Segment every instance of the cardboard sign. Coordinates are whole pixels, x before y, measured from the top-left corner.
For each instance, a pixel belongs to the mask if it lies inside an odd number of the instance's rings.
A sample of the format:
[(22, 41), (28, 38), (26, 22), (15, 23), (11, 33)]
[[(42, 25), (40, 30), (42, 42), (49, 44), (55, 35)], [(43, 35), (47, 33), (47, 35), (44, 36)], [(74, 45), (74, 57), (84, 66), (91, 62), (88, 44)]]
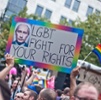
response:
[(101, 94), (101, 73), (97, 73), (96, 71), (90, 70), (86, 70), (85, 68), (81, 68), (80, 70), (80, 74), (78, 80), (80, 81), (84, 81), (92, 83), (98, 90)]
[(8, 42), (6, 49), (6, 53), (10, 53), (12, 55), (16, 58), (15, 61), (17, 63), (29, 65), (36, 66), (41, 68), (45, 68), (64, 72), (69, 73), (73, 70), (72, 69), (76, 67), (77, 62), (81, 45), (83, 33), (84, 31), (81, 29), (64, 26), (47, 23), (44, 22), (27, 19), (16, 17), (14, 18), (13, 19), (9, 37)]

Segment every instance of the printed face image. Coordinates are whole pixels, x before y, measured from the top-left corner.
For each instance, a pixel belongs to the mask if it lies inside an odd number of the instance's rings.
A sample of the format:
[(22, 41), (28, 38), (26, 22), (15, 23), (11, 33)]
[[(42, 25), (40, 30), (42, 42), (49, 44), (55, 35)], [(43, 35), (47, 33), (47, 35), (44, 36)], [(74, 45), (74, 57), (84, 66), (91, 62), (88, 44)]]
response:
[(27, 25), (21, 24), (21, 26), (20, 24), (16, 30), (16, 39), (18, 43), (24, 43), (26, 40), (29, 34), (29, 29)]

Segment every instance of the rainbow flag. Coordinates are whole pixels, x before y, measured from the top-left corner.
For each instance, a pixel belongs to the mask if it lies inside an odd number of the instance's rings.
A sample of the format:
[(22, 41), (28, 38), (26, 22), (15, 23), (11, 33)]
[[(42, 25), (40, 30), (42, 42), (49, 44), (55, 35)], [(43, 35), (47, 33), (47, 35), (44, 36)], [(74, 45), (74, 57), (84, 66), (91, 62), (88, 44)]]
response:
[(38, 77), (35, 77), (33, 81), (34, 84), (38, 84), (39, 80)]
[(98, 57), (101, 64), (101, 44), (99, 44), (92, 50), (93, 54), (94, 52)]
[(42, 79), (43, 84), (43, 88), (48, 88), (48, 85), (47, 80)]
[(43, 78), (43, 88), (47, 88), (54, 89), (55, 80), (55, 76), (50, 77), (49, 79), (45, 80)]

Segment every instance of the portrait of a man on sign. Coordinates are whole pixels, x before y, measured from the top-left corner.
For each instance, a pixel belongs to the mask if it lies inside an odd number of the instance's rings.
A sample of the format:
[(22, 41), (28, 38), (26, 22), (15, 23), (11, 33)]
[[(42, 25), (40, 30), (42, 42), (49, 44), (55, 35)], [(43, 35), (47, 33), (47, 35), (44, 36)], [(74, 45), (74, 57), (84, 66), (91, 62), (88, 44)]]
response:
[(15, 28), (14, 39), (12, 43), (13, 44), (21, 45), (27, 47), (28, 47), (28, 44), (29, 36), (31, 32), (31, 26), (29, 24), (23, 23), (20, 22), (19, 24), (18, 22)]

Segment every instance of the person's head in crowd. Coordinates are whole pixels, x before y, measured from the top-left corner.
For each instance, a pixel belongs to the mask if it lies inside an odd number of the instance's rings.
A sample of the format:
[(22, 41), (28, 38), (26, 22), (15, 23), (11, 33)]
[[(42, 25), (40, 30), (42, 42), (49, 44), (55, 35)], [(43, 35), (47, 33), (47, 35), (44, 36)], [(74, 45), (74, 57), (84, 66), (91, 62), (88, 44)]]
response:
[(16, 89), (19, 81), (18, 80), (14, 80), (11, 87), (13, 90)]
[(63, 90), (63, 93), (61, 97), (61, 100), (69, 100), (70, 99), (70, 95), (69, 97), (70, 93), (69, 95), (70, 89), (71, 88), (67, 87)]
[(9, 79), (10, 77), (13, 82), (16, 78), (17, 74), (17, 69), (14, 67), (12, 67), (9, 72)]
[(31, 90), (26, 90), (23, 94), (23, 100), (37, 100), (37, 95), (38, 97), (37, 93)]
[(13, 66), (9, 72), (10, 75), (17, 75), (17, 69), (14, 67)]
[(62, 90), (58, 89), (56, 91), (57, 96), (59, 96), (59, 98), (62, 94), (63, 93)]
[(14, 66), (17, 70), (17, 76), (21, 77), (22, 70), (20, 66), (18, 65), (20, 64), (15, 63)]
[(64, 95), (69, 96), (70, 88), (68, 87), (66, 87), (63, 92)]
[(28, 89), (29, 89), (37, 93), (38, 95), (42, 89), (43, 89), (40, 85), (36, 84), (34, 85), (28, 85)]
[(54, 90), (46, 88), (45, 88), (40, 91), (42, 92), (40, 92), (37, 100), (56, 100), (56, 92)]
[(37, 69), (37, 74), (40, 74), (41, 72), (40, 68)]
[(34, 85), (36, 89), (38, 94), (39, 94), (42, 89), (43, 89), (42, 86), (41, 86), (37, 84)]
[(57, 96), (56, 100), (60, 100), (62, 93), (63, 93), (62, 90), (58, 89), (56, 91)]
[(0, 79), (0, 100), (10, 100), (11, 93), (7, 83), (3, 80)]
[(79, 84), (76, 88), (74, 92), (74, 97), (71, 98), (71, 100), (98, 100), (98, 96), (99, 94), (97, 88), (96, 90), (96, 86), (95, 88), (94, 85), (88, 82), (83, 82)]
[(23, 94), (24, 93), (20, 92), (16, 94), (14, 100), (23, 100)]
[(24, 23), (19, 24), (19, 22), (15, 30), (15, 32), (16, 39), (17, 40), (13, 41), (13, 44), (23, 45), (22, 44), (25, 46), (28, 46), (27, 42), (26, 44), (26, 39), (27, 39), (30, 33), (30, 29), (28, 24)]
[(15, 80), (20, 81), (21, 81), (21, 77), (19, 76), (18, 75), (15, 79)]

